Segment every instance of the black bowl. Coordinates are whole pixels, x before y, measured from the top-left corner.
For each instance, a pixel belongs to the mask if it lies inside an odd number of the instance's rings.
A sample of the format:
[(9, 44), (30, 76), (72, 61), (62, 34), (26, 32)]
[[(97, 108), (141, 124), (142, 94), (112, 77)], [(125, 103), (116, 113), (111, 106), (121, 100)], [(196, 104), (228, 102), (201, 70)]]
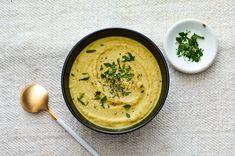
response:
[[(106, 28), (108, 29), (103, 29), (92, 33), (88, 35), (79, 41), (72, 49), (68, 55), (66, 59), (63, 67), (61, 80), (62, 90), (63, 96), (67, 106), (76, 119), (86, 126), (96, 131), (105, 133), (110, 134), (121, 134), (133, 131), (145, 125), (149, 122), (156, 116), (163, 106), (167, 96), (169, 88), (169, 73), (168, 69), (167, 64), (163, 55), (158, 47), (148, 38), (142, 34), (132, 30), (121, 28)], [(109, 36), (122, 36), (130, 38), (135, 40), (141, 43), (150, 50), (150, 51), (154, 56), (158, 63), (159, 64), (162, 76), (162, 89), (159, 100), (158, 100), (157, 104), (150, 114), (144, 119), (138, 123), (132, 126), (126, 128), (120, 129), (114, 129), (104, 128), (96, 125), (92, 123), (85, 118), (83, 116), (77, 109), (75, 105), (72, 100), (69, 89), (69, 74), (74, 61), (78, 55), (87, 45), (96, 40), (102, 38)]]

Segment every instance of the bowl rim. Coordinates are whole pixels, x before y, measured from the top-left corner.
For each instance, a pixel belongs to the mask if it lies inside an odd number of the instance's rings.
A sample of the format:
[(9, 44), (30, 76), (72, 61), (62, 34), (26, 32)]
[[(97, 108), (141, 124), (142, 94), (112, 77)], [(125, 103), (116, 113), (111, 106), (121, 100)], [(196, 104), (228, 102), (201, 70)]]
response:
[[(147, 124), (155, 118), (156, 116), (160, 111), (165, 103), (169, 90), (170, 81), (169, 72), (168, 66), (165, 58), (163, 54), (156, 44), (154, 42), (144, 35), (138, 32), (127, 28), (115, 27), (108, 27), (110, 28), (106, 28), (100, 29), (89, 34), (81, 38), (72, 48), (69, 52), (64, 62), (61, 75), (61, 87), (64, 100), (69, 110), (77, 120), (85, 126), (97, 132), (99, 132), (105, 134), (117, 135), (124, 134), (135, 131), (135, 130), (139, 129)], [(159, 106), (157, 110), (153, 113), (151, 117), (147, 120), (141, 124), (130, 128), (131, 129), (126, 129), (119, 131), (109, 131), (96, 128), (88, 124), (77, 116), (75, 112), (73, 110), (68, 101), (65, 91), (64, 83), (64, 79), (66, 75), (66, 71), (65, 70), (69, 60), (72, 54), (75, 50), (77, 46), (78, 46), (87, 39), (92, 36), (103, 31), (114, 31), (112, 30), (128, 31), (132, 33), (134, 33), (142, 38), (143, 38), (148, 42), (155, 48), (157, 53), (159, 54), (163, 63), (165, 72), (166, 74), (166, 81), (165, 94), (163, 97), (162, 101)], [(121, 36), (125, 37), (127, 36), (119, 35), (114, 35), (117, 36)], [(146, 119), (148, 116), (145, 117), (145, 118)], [(154, 57), (156, 60), (155, 56)]]

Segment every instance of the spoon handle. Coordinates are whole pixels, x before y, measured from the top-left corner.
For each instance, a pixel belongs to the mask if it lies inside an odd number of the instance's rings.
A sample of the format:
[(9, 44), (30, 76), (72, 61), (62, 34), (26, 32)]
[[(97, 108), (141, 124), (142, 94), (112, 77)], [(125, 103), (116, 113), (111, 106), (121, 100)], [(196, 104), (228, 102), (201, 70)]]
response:
[(100, 156), (93, 147), (92, 147), (84, 140), (67, 125), (62, 119), (58, 118), (57, 117), (57, 121), (66, 131), (67, 129), (67, 132), (71, 134), (83, 147), (87, 149), (87, 151), (88, 151), (94, 156)]

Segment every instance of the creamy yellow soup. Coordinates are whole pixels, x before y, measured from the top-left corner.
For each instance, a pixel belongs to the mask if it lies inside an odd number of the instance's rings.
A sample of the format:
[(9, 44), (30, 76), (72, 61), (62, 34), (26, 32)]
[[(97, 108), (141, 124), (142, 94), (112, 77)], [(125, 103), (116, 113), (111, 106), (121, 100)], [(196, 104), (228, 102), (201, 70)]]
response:
[(122, 129), (136, 124), (144, 119), (153, 109), (156, 105), (159, 98), (162, 86), (162, 78), (159, 66), (156, 60), (150, 51), (142, 44), (130, 38), (115, 36), (98, 39), (91, 43), (80, 52), (72, 66), (69, 79), (69, 83), (70, 93), (78, 111), (88, 120), (96, 125), (107, 128), (116, 129)]

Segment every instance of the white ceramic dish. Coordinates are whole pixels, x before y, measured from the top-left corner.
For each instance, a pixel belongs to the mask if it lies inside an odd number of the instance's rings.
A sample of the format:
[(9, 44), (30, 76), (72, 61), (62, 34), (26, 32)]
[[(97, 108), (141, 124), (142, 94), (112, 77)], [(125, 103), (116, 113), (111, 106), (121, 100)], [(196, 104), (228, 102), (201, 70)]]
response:
[[(208, 68), (213, 62), (216, 56), (218, 47), (218, 42), (216, 36), (211, 28), (206, 24), (198, 20), (194, 19), (185, 19), (179, 21), (172, 26), (168, 31), (165, 37), (164, 43), (165, 57), (166, 55), (168, 61), (178, 70), (185, 73), (197, 73), (202, 71)], [(176, 43), (176, 37), (178, 36), (179, 32), (183, 32), (181, 31), (190, 31), (190, 36), (194, 33), (195, 33), (201, 36), (204, 36), (205, 38), (204, 40), (198, 39), (199, 47), (203, 49), (204, 49), (202, 59), (198, 62), (191, 62), (186, 59), (183, 57), (178, 57), (176, 54), (176, 50), (178, 46)]]

